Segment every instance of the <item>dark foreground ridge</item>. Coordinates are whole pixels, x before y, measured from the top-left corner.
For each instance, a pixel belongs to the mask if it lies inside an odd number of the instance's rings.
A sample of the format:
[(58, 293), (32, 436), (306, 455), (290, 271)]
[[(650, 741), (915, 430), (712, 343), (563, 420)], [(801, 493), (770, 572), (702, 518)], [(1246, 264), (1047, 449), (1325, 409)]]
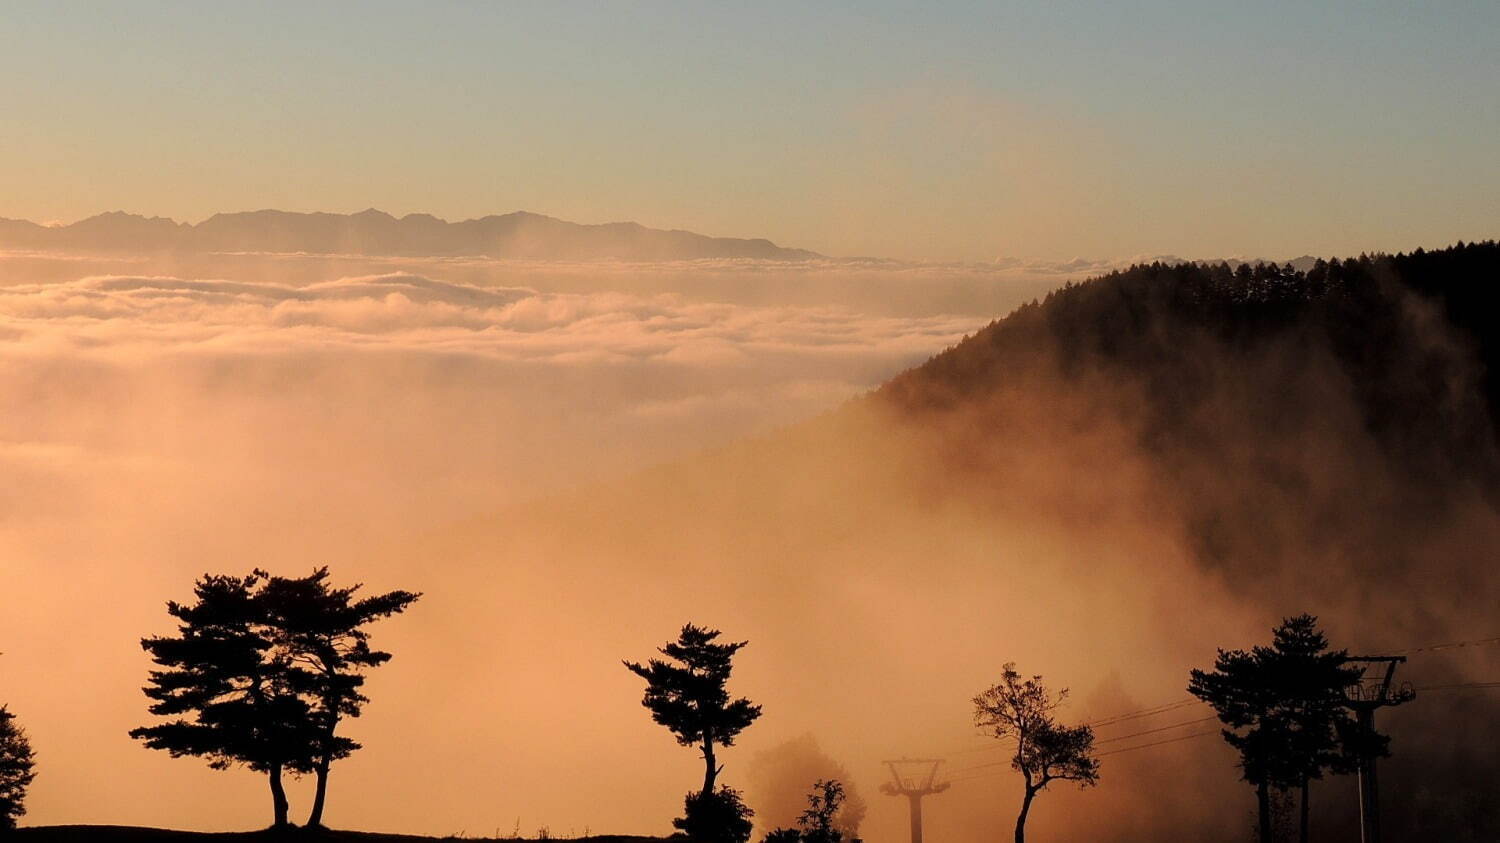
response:
[[(438, 837), (322, 829), (293, 829), (282, 831), (268, 829), (244, 832), (198, 832), (125, 826), (93, 825), (59, 825), (22, 828), (15, 832), (17, 838), (35, 843), (65, 843), (71, 841), (82, 843), (156, 843), (160, 841), (327, 841), (359, 841), (363, 843), (380, 843), (384, 841), (484, 840), (520, 843), (533, 838), (493, 837), (476, 837), (457, 834)], [(576, 838), (563, 837), (549, 838), (554, 841), (574, 843), (663, 843), (671, 838), (629, 835), (596, 835)]]

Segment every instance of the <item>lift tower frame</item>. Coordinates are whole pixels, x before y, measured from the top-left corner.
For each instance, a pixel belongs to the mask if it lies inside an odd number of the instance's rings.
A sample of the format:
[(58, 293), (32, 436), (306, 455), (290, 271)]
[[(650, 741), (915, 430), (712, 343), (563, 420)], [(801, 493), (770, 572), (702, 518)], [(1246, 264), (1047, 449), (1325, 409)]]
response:
[[(910, 831), (911, 843), (923, 843), (922, 799), (927, 796), (945, 791), (950, 787), (950, 783), (936, 781), (937, 772), (944, 759), (917, 759), (904, 757), (899, 759), (884, 761), (890, 770), (892, 781), (881, 784), (880, 790), (887, 795), (907, 797), (909, 804)], [(925, 775), (903, 776), (898, 765), (926, 767)]]
[[(1349, 656), (1346, 661), (1352, 663), (1364, 663), (1361, 681), (1346, 688), (1345, 706), (1355, 712), (1361, 734), (1368, 737), (1374, 735), (1374, 714), (1377, 709), (1403, 704), (1415, 699), (1415, 693), (1409, 682), (1392, 689), (1396, 666), (1406, 661), (1406, 656)], [(1366, 753), (1361, 758), (1358, 772), (1360, 797), (1361, 843), (1380, 843), (1379, 794), (1377, 771), (1377, 760), (1373, 753)], [(1366, 681), (1372, 668), (1378, 671), (1383, 665), (1383, 673), (1377, 673), (1376, 678)]]

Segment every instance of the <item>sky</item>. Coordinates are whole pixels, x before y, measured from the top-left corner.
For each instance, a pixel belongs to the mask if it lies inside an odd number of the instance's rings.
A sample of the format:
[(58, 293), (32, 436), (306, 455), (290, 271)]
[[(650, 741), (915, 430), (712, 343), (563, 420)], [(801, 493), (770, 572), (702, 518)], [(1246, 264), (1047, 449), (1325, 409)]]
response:
[(1141, 254), (1290, 257), (1405, 249), (1494, 236), (1500, 221), (1500, 174), (1491, 151), (1500, 126), (1500, 6), (1490, 2), (1236, 3), (755, 3), (90, 3), (8, 2), (0, 35), (0, 217), (66, 222), (115, 208), (194, 222), (220, 211), (274, 207), (289, 210), (429, 212), (452, 220), (522, 209), (587, 223), (626, 220), (723, 236), (760, 236), (829, 254), (944, 260), (1111, 258)]
[[(647, 656), (687, 620), (751, 641), (734, 688), (767, 706), (765, 720), (726, 756), (728, 782), (753, 789), (753, 758), (812, 733), (870, 799), (868, 840), (901, 839), (905, 805), (877, 794), (882, 758), (943, 752), (998, 777), (955, 789), (929, 818), (935, 839), (993, 839), (1020, 796), (995, 746), (974, 747), (969, 701), (1009, 658), (1076, 692), (1066, 711), (1080, 720), (1181, 699), (1186, 669), (1263, 635), (1281, 609), (1246, 600), (1199, 562), (1175, 513), (1180, 489), (1158, 487), (1127, 384), (1029, 385), (993, 409), (979, 402), (919, 431), (857, 398), (1052, 289), (1143, 256), (1286, 258), (1437, 246), (1499, 234), (1500, 7), (1492, 3), (843, 3), (96, 3), (10, 1), (0, 16), (0, 217), (64, 223), (114, 209), (193, 222), (235, 210), (426, 212), (454, 220), (522, 209), (584, 223), (624, 220), (887, 261), (521, 261), (485, 257), (0, 251), (0, 595), (0, 690), (40, 755), (27, 824), (118, 823), (212, 830), (258, 828), (269, 818), (263, 779), (145, 750), (126, 733), (147, 721), (141, 636), (171, 632), (164, 601), (185, 600), (204, 571), (301, 573), (328, 564), (338, 582), (424, 591), (421, 603), (377, 632), (398, 658), (372, 676), (369, 711), (349, 730), (368, 747), (337, 768), (329, 820), (336, 827), (464, 836), (499, 831), (664, 833), (700, 769), (639, 707), (641, 686), (618, 662)], [(1116, 760), (1098, 793), (1048, 796), (1042, 837), (1164, 839), (1157, 827), (1238, 828), (1249, 797), (1225, 748), (1212, 740)], [(1249, 462), (1278, 452), (1317, 488), (1382, 502), (1398, 476), (1360, 462), (1372, 447), (1340, 380), (1298, 357), (1319, 421), (1281, 441), (1227, 425)], [(1486, 581), (1456, 610), (1447, 590), (1330, 601), (1332, 621), (1431, 615), (1430, 626), (1387, 626), (1400, 646), (1461, 638), (1493, 614)], [(1500, 531), (1492, 506), (1456, 495), (1453, 513), (1410, 534), (1412, 559), (1482, 559)], [(1248, 419), (1231, 377), (1206, 418)], [(307, 780), (294, 783), (295, 820), (306, 816)], [(1342, 567), (1345, 536), (1320, 552)], [(951, 446), (976, 474), (951, 472)], [(1270, 525), (1291, 515), (1256, 502)]]

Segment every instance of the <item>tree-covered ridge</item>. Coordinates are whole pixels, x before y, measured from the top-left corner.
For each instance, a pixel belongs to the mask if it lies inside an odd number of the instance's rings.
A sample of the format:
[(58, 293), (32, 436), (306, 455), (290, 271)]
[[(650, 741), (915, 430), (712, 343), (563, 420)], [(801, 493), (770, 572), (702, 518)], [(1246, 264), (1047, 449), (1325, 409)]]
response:
[[(1206, 472), (1230, 472), (1259, 479), (1286, 493), (1319, 491), (1303, 454), (1293, 458), (1278, 449), (1311, 435), (1326, 435), (1348, 459), (1373, 464), (1413, 489), (1442, 481), (1448, 491), (1477, 484), (1488, 496), (1500, 491), (1500, 461), (1494, 421), (1500, 400), (1500, 244), (1490, 241), (1431, 251), (1319, 261), (1307, 271), (1273, 265), (1148, 264), (1067, 286), (1019, 309), (882, 387), (873, 399), (924, 425), (946, 412), (988, 415), (991, 433), (1001, 433), (1018, 408), (1068, 389), (1092, 396), (1101, 416), (1131, 428), (1135, 440), (1180, 487)], [(1257, 492), (1252, 486), (1209, 489), (1212, 494)], [(1255, 456), (1237, 455), (1236, 446), (1255, 443)], [(1220, 500), (1216, 510), (1235, 511), (1234, 502)]]
[[(1485, 394), (1494, 407), (1500, 381), (1500, 336), (1494, 335), (1495, 304), (1500, 302), (1500, 243), (1489, 241), (1439, 250), (1319, 261), (1307, 271), (1271, 264), (1141, 264), (1056, 290), (1040, 302), (1033, 301), (882, 387), (881, 394), (910, 407), (937, 407), (1002, 384), (1007, 370), (1024, 369), (1044, 351), (1055, 352), (1062, 374), (1075, 374), (1091, 365), (1143, 370), (1167, 364), (1180, 371), (1190, 362), (1182, 358), (1194, 340), (1213, 339), (1239, 351), (1276, 336), (1326, 340), (1359, 383), (1390, 382), (1404, 349), (1391, 343), (1414, 340), (1412, 316), (1406, 309), (1416, 302), (1426, 303), (1477, 350), (1485, 371)], [(1373, 388), (1368, 396), (1375, 400), (1382, 394)]]

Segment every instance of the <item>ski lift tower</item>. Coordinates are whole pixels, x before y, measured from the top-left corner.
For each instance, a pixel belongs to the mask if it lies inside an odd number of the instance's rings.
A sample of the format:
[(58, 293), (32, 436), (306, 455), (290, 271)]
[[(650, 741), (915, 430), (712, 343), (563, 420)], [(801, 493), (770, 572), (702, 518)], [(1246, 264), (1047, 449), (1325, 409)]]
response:
[[(1409, 682), (1393, 688), (1394, 673), (1397, 665), (1406, 661), (1405, 656), (1349, 656), (1347, 662), (1361, 664), (1363, 672), (1359, 682), (1346, 688), (1345, 706), (1356, 713), (1358, 725), (1362, 736), (1374, 735), (1374, 714), (1377, 709), (1407, 703), (1415, 698), (1415, 692)], [(1379, 815), (1379, 792), (1376, 768), (1377, 760), (1373, 753), (1361, 753), (1359, 772), (1361, 843), (1380, 843)]]
[(891, 769), (892, 781), (881, 784), (881, 791), (888, 795), (908, 797), (911, 843), (923, 843), (922, 799), (926, 796), (946, 791), (951, 783), (936, 781), (937, 771), (943, 759), (922, 759), (902, 758), (883, 762)]

